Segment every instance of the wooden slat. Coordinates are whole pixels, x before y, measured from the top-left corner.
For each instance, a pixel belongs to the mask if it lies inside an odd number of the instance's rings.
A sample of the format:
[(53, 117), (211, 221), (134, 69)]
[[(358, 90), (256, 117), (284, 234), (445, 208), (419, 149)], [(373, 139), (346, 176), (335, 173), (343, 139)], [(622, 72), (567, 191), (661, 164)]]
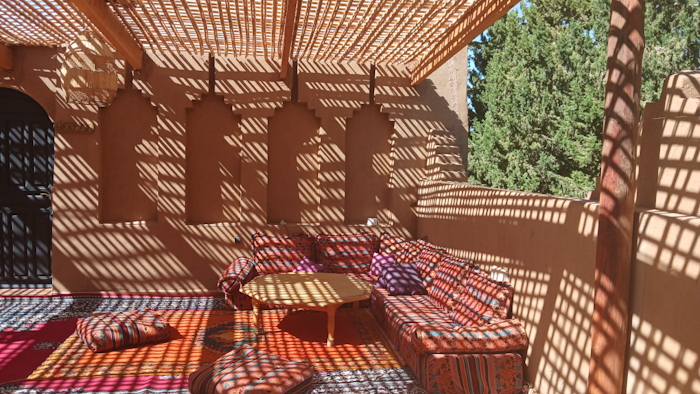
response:
[(463, 48), (470, 42), (509, 11), (514, 6), (521, 0), (483, 0), (474, 4), (464, 16), (443, 36), (435, 39), (435, 43), (419, 62), (417, 67), (412, 72), (412, 85), (419, 83)]
[(1, 43), (0, 44), (0, 67), (6, 70), (11, 70), (13, 67), (13, 54), (11, 48)]
[(292, 38), (295, 34), (294, 30), (296, 29), (295, 23), (296, 15), (296, 11), (298, 4), (298, 0), (287, 0), (287, 11), (285, 17), (284, 44), (283, 42), (282, 62), (280, 74), (280, 79), (285, 79), (287, 75), (287, 71), (289, 64), (289, 58), (291, 50)]
[(141, 47), (131, 35), (124, 27), (104, 1), (96, 0), (70, 0), (95, 26), (101, 33), (127, 61), (134, 69), (138, 70), (143, 67), (143, 51)]

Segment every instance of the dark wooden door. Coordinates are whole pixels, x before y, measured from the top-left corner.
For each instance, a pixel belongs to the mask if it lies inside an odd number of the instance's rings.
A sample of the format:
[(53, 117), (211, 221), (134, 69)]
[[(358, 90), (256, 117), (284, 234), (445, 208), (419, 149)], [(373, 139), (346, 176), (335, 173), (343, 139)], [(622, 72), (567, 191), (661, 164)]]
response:
[(0, 288), (38, 288), (51, 286), (51, 233), (52, 229), (51, 192), (53, 181), (54, 157), (54, 127), (45, 110), (29, 96), (11, 89), (0, 87)]

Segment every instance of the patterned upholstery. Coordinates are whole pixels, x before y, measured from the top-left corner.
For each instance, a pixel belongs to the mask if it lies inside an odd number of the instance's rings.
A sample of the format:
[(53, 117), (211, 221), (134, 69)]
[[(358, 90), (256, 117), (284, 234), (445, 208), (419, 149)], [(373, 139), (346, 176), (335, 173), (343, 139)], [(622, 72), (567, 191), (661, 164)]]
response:
[(94, 352), (103, 352), (135, 345), (164, 341), (170, 339), (171, 328), (166, 319), (147, 308), (143, 311), (133, 311), (98, 314), (89, 317), (78, 319), (76, 333), (87, 346)]
[(396, 262), (399, 264), (414, 262), (421, 250), (420, 246), (414, 241), (409, 241), (402, 237), (390, 234), (384, 230), (380, 235), (378, 253), (385, 255), (392, 254), (396, 256)]
[(372, 233), (365, 233), (337, 234), (318, 234), (316, 238), (317, 262), (327, 268), (327, 272), (336, 273), (368, 273), (371, 263), (376, 241), (376, 236)]
[(466, 327), (454, 324), (450, 327), (442, 325), (438, 327), (434, 324), (421, 324), (412, 330), (411, 344), (417, 354), (436, 353), (491, 353), (514, 352), (526, 349), (528, 344), (528, 339), (524, 327), (517, 319), (509, 319), (486, 326), (476, 327)]
[(277, 236), (258, 233), (252, 235), (253, 258), (258, 274), (263, 275), (278, 273), (291, 272), (300, 261), (305, 257), (309, 258), (313, 260), (314, 254), (314, 240), (313, 236), (306, 234), (300, 234), (289, 236)]
[(444, 249), (436, 247), (428, 242), (422, 240), (418, 240), (417, 243), (422, 248), (416, 259), (416, 265), (423, 279), (426, 289), (430, 288), (437, 271), (437, 267), (439, 262), (442, 258), (443, 253), (445, 252)]
[(310, 385), (314, 370), (311, 364), (287, 360), (278, 356), (257, 349), (249, 345), (243, 345), (224, 355), (211, 364), (200, 368), (189, 376), (188, 388), (189, 392), (194, 394), (247, 393), (279, 393), (298, 392), (306, 388)]
[(436, 354), (425, 357), (420, 368), (424, 372), (420, 378), (421, 382), (428, 392), (446, 394), (471, 393), (513, 394), (522, 392), (524, 371), (522, 358), (519, 354), (509, 353), (507, 354), (470, 354), (452, 355)]
[(385, 299), (385, 322), (384, 327), (386, 332), (395, 344), (410, 344), (413, 332), (419, 325), (429, 325), (435, 327), (453, 327), (454, 323), (450, 317), (442, 308), (431, 301), (428, 296), (390, 296)]
[(453, 318), (459, 323), (465, 325), (478, 325), (489, 324), (495, 321), (503, 320), (508, 318), (514, 291), (510, 284), (497, 282), (490, 278), (481, 274), (478, 270), (471, 269), (463, 282), (464, 290), (457, 299), (453, 311)]
[(428, 293), (434, 301), (443, 307), (447, 311), (452, 311), (457, 296), (463, 291), (462, 282), (467, 272), (468, 266), (471, 264), (465, 260), (456, 258), (446, 253), (438, 264), (437, 272), (433, 281), (433, 285), (429, 288)]
[(256, 269), (255, 271), (254, 263), (250, 258), (244, 257), (240, 257), (230, 264), (220, 277), (216, 287), (223, 293), (229, 293), (247, 283), (258, 275)]

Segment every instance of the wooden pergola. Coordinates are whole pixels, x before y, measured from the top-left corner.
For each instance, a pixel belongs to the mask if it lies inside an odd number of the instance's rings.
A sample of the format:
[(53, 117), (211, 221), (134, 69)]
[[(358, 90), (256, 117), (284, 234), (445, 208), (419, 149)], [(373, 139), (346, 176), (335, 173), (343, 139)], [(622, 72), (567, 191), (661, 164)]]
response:
[[(516, 5), (520, 0), (160, 0), (2, 0), (0, 4), (0, 68), (13, 69), (13, 46), (64, 46), (86, 30), (96, 31), (135, 69), (141, 69), (145, 51), (183, 52), (218, 56), (255, 57), (281, 62), (280, 77), (285, 78), (291, 60), (340, 62), (351, 61), (378, 64), (405, 65), (410, 71), (413, 84), (419, 83)], [(611, 6), (601, 178), (601, 190), (591, 358), (588, 392), (622, 393), (627, 334), (635, 184), (635, 139), (639, 123), (641, 64), (644, 47), (644, 0), (611, 0)]]

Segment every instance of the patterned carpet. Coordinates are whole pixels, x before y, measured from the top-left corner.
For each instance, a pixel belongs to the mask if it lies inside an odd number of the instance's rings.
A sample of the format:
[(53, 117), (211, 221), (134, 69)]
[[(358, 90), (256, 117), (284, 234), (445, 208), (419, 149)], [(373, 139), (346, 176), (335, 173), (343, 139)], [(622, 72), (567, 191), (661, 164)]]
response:
[[(254, 342), (251, 312), (232, 312), (224, 310), (223, 299), (212, 297), (14, 297), (0, 298), (0, 356), (6, 361), (0, 361), (0, 382), (6, 382), (9, 374), (21, 374), (14, 365), (25, 365), (25, 380), (0, 385), (0, 393), (77, 393), (186, 393), (187, 376), (201, 365), (209, 363), (237, 345)], [(412, 372), (394, 352), (368, 311), (342, 308), (336, 316), (336, 347), (325, 347), (326, 327), (325, 313), (305, 311), (287, 315), (277, 310), (266, 311), (263, 319), (264, 333), (257, 344), (260, 348), (283, 357), (313, 363), (317, 372), (308, 393), (424, 393)], [(89, 351), (73, 332), (77, 318), (95, 313), (141, 309), (146, 307), (160, 311), (177, 331), (175, 338), (168, 342), (99, 354)], [(21, 341), (12, 340), (22, 334)], [(36, 357), (28, 357), (34, 351)]]

